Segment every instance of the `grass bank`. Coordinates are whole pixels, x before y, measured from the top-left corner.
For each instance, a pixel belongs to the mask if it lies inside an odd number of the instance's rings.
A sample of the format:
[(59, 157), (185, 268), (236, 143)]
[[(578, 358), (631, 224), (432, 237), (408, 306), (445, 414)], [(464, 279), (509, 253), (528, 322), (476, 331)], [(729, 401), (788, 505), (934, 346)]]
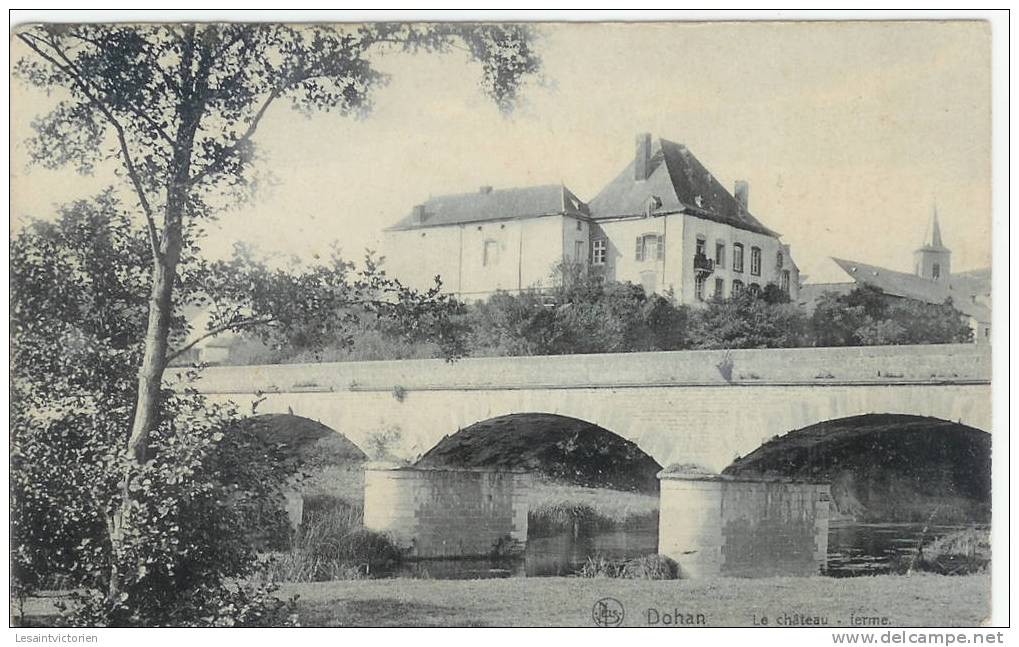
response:
[(609, 596), (624, 604), (626, 626), (649, 626), (648, 609), (702, 615), (707, 626), (752, 626), (754, 617), (768, 616), (773, 624), (780, 615), (818, 617), (831, 626), (848, 626), (853, 618), (887, 618), (888, 626), (977, 626), (989, 616), (990, 576), (986, 574), (951, 577), (925, 574), (911, 576), (883, 576), (837, 579), (819, 577), (791, 578), (650, 581), (595, 578), (523, 578), (484, 580), (365, 580), (283, 585), (279, 595), (300, 595), (299, 610), (303, 626), (592, 626), (592, 608), (596, 601)]

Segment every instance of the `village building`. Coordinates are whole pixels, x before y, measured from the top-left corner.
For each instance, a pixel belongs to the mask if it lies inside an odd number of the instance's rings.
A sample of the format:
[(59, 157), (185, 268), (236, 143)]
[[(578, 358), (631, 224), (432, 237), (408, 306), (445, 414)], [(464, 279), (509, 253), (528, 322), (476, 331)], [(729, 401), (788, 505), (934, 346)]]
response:
[(951, 250), (944, 244), (936, 207), (932, 214), (921, 246), (914, 251), (914, 270), (912, 274), (856, 261), (832, 257), (832, 261), (848, 275), (850, 282), (805, 284), (800, 293), (800, 304), (812, 311), (817, 299), (826, 292), (846, 294), (859, 285), (869, 285), (894, 298), (907, 298), (940, 305), (950, 299), (953, 307), (965, 316), (972, 330), (974, 343), (989, 343), (991, 338), (991, 269), (987, 268), (955, 273), (951, 273)]
[(445, 290), (467, 300), (485, 298), (499, 291), (516, 292), (547, 287), (555, 267), (564, 263), (581, 263), (603, 272), (608, 279), (642, 284), (647, 292), (672, 295), (678, 303), (695, 304), (732, 296), (743, 290), (758, 291), (773, 283), (797, 300), (800, 272), (778, 233), (763, 225), (749, 210), (749, 185), (738, 181), (731, 195), (684, 145), (638, 134), (633, 161), (586, 205), (564, 185), (553, 185), (497, 190), (486, 186), (473, 193), (436, 197), (414, 207), (409, 215), (385, 231), (384, 247), (388, 272), (416, 288), (428, 287), (435, 276), (441, 277)]

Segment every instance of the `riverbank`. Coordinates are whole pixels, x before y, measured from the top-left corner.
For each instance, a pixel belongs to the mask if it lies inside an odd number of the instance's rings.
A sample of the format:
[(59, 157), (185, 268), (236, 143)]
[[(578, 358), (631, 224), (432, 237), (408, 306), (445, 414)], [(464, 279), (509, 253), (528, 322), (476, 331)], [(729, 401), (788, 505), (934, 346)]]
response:
[[(474, 580), (418, 580), (405, 578), (282, 584), (278, 593), (282, 598), (299, 595), (298, 610), (302, 626), (593, 626), (594, 603), (607, 597), (619, 601), (625, 610), (624, 626), (664, 625), (664, 617), (687, 619), (710, 626), (760, 626), (766, 617), (769, 626), (791, 625), (831, 627), (842, 626), (911, 626), (920, 627), (977, 626), (986, 620), (990, 612), (990, 576), (986, 574), (959, 576), (921, 574), (910, 576), (881, 576), (835, 579), (826, 577), (655, 581), (563, 577)], [(29, 599), (25, 609), (30, 625), (51, 625), (58, 597)]]
[(593, 626), (592, 612), (597, 601), (610, 596), (625, 607), (624, 626), (646, 626), (657, 617), (661, 626), (665, 615), (690, 614), (695, 622), (702, 616), (706, 626), (753, 626), (766, 616), (771, 627), (784, 620), (804, 622), (817, 618), (819, 626), (849, 626), (854, 619), (885, 618), (888, 626), (968, 626), (981, 624), (990, 614), (990, 575), (950, 576), (926, 575), (834, 579), (821, 577), (788, 578), (655, 581), (567, 578), (518, 578), (487, 580), (370, 580), (282, 585), (280, 596), (298, 595), (301, 624), (310, 626)]

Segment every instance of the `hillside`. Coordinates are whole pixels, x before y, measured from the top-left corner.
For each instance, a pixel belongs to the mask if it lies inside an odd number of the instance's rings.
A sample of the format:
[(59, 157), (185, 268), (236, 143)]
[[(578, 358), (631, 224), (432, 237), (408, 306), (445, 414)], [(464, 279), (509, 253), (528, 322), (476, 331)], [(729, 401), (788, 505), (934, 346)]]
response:
[(508, 415), (476, 423), (442, 440), (415, 464), (424, 467), (475, 467), (524, 469), (536, 472), (552, 480), (580, 486), (657, 493), (658, 483), (656, 474), (662, 467), (634, 444), (599, 426), (577, 419), (551, 414), (528, 413)]
[(776, 438), (729, 466), (723, 473), (736, 476), (774, 475), (831, 482), (833, 498), (841, 515), (872, 522), (923, 521), (933, 514), (936, 522), (986, 522), (990, 517), (990, 434), (964, 425), (927, 417), (885, 414), (870, 414), (816, 424)]

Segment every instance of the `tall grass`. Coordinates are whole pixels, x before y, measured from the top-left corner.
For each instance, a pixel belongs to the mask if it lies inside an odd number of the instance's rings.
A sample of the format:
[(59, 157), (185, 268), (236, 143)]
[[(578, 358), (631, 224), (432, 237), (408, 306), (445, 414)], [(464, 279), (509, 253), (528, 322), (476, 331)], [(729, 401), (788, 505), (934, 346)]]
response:
[(306, 500), (304, 520), (294, 536), (289, 551), (267, 555), (259, 578), (269, 582), (305, 582), (344, 579), (359, 579), (389, 572), (402, 561), (402, 553), (387, 535), (363, 528), (363, 508), (327, 496)]
[(591, 488), (547, 482), (537, 482), (532, 487), (528, 523), (530, 536), (548, 536), (566, 532), (583, 534), (601, 530), (620, 529), (644, 529), (657, 527), (658, 517), (658, 497), (652, 494), (595, 488)]
[(951, 533), (921, 547), (916, 563), (919, 570), (948, 575), (960, 575), (987, 571), (991, 558), (991, 549), (988, 529), (972, 527)]
[(647, 555), (625, 560), (610, 560), (601, 555), (590, 557), (577, 574), (581, 578), (610, 578), (656, 580), (669, 580), (678, 578), (679, 571), (677, 563), (669, 558), (661, 555)]

